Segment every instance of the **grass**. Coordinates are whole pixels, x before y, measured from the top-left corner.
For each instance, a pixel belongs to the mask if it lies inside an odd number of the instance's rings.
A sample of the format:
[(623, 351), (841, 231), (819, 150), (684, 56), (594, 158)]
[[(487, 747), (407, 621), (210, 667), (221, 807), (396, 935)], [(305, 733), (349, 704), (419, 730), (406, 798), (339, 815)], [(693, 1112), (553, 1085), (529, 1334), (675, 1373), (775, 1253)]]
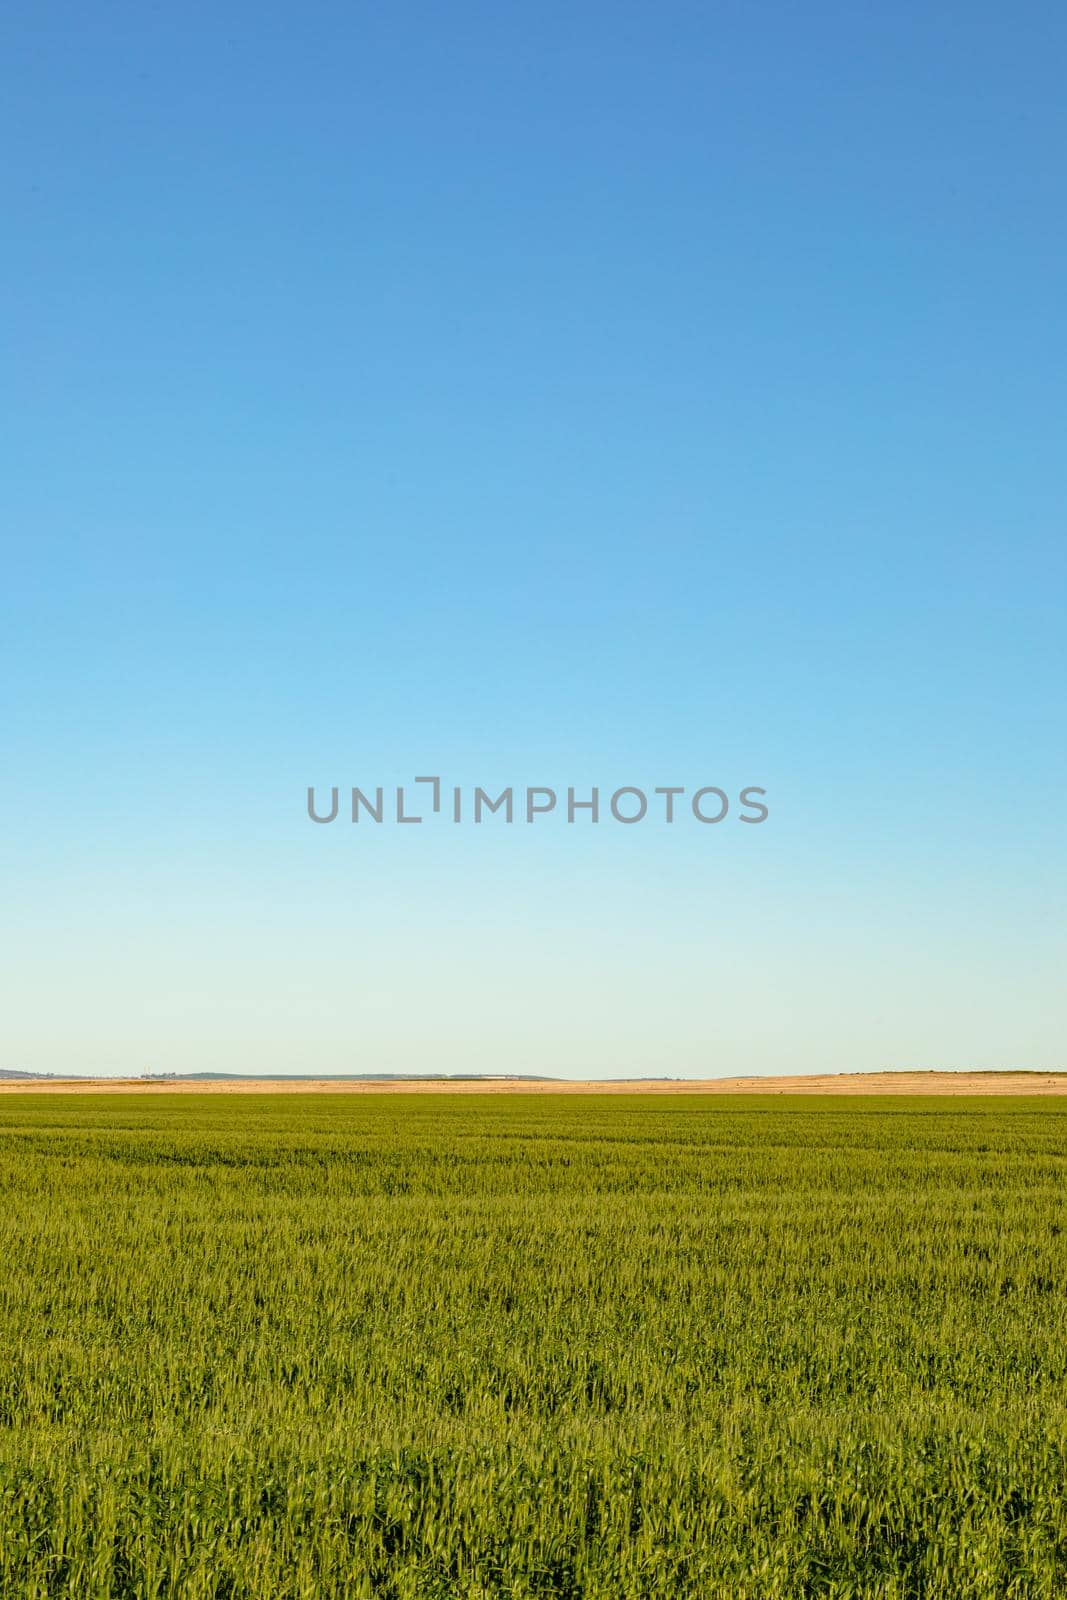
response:
[(254, 1600), (594, 1597), (598, 1600), (1037, 1599), (1067, 1595), (1067, 1105), (1057, 1100), (477, 1097), (174, 1098), (7, 1096), (0, 1103), (0, 1588), (3, 1599)]

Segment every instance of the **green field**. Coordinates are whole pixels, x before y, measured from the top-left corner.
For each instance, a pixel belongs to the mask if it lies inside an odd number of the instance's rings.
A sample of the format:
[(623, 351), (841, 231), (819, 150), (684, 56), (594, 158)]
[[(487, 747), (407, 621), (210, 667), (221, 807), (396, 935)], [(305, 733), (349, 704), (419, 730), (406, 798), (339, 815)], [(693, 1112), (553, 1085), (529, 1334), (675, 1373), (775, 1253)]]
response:
[(600, 1098), (483, 1096), (26, 1097), (0, 1099), (0, 1597), (287, 1598), (292, 1597), (568, 1597), (763, 1600), (797, 1597), (1067, 1597), (1067, 1103), (1061, 1100)]

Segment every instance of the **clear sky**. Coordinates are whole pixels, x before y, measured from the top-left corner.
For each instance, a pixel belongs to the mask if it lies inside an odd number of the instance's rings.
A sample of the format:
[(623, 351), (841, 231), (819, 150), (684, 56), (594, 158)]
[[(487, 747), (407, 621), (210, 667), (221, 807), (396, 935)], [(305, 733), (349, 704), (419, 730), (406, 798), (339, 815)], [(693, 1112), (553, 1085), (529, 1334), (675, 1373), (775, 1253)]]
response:
[[(9, 3), (1, 25), (5, 415), (2, 430), (0, 1067), (56, 1071), (509, 1071), (604, 1077), (920, 1067), (1065, 1067), (1067, 392), (1067, 14), (1056, 4), (537, 4)], [(765, 824), (615, 823), (312, 825), (305, 789), (386, 784), (428, 773), (473, 786), (765, 786)]]

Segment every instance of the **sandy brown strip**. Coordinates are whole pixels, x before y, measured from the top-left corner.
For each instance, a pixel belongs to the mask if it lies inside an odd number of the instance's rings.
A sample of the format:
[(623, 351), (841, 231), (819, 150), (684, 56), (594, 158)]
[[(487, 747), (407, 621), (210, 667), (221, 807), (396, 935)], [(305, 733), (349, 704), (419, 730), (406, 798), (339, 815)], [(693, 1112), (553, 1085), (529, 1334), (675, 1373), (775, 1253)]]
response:
[(254, 1094), (471, 1094), (597, 1095), (792, 1094), (823, 1095), (1067, 1095), (1067, 1073), (884, 1072), (864, 1074), (806, 1075), (755, 1078), (737, 1077), (699, 1080), (563, 1081), (531, 1081), (503, 1078), (476, 1080), (341, 1081), (309, 1078), (211, 1081), (83, 1078), (19, 1079), (0, 1080), (0, 1094), (196, 1094), (227, 1095)]

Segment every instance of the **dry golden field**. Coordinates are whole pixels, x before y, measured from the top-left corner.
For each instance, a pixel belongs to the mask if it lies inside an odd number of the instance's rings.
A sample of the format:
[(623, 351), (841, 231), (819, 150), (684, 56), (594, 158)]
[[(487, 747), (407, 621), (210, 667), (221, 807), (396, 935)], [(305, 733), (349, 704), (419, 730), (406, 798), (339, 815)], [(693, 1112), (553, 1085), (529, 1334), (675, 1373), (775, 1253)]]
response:
[(1067, 1073), (930, 1071), (717, 1078), (702, 1080), (647, 1079), (631, 1080), (565, 1080), (498, 1077), (389, 1080), (297, 1077), (285, 1079), (162, 1079), (80, 1078), (14, 1079), (0, 1081), (0, 1093), (233, 1094), (502, 1094), (684, 1095), (688, 1094), (925, 1095), (1067, 1095)]

